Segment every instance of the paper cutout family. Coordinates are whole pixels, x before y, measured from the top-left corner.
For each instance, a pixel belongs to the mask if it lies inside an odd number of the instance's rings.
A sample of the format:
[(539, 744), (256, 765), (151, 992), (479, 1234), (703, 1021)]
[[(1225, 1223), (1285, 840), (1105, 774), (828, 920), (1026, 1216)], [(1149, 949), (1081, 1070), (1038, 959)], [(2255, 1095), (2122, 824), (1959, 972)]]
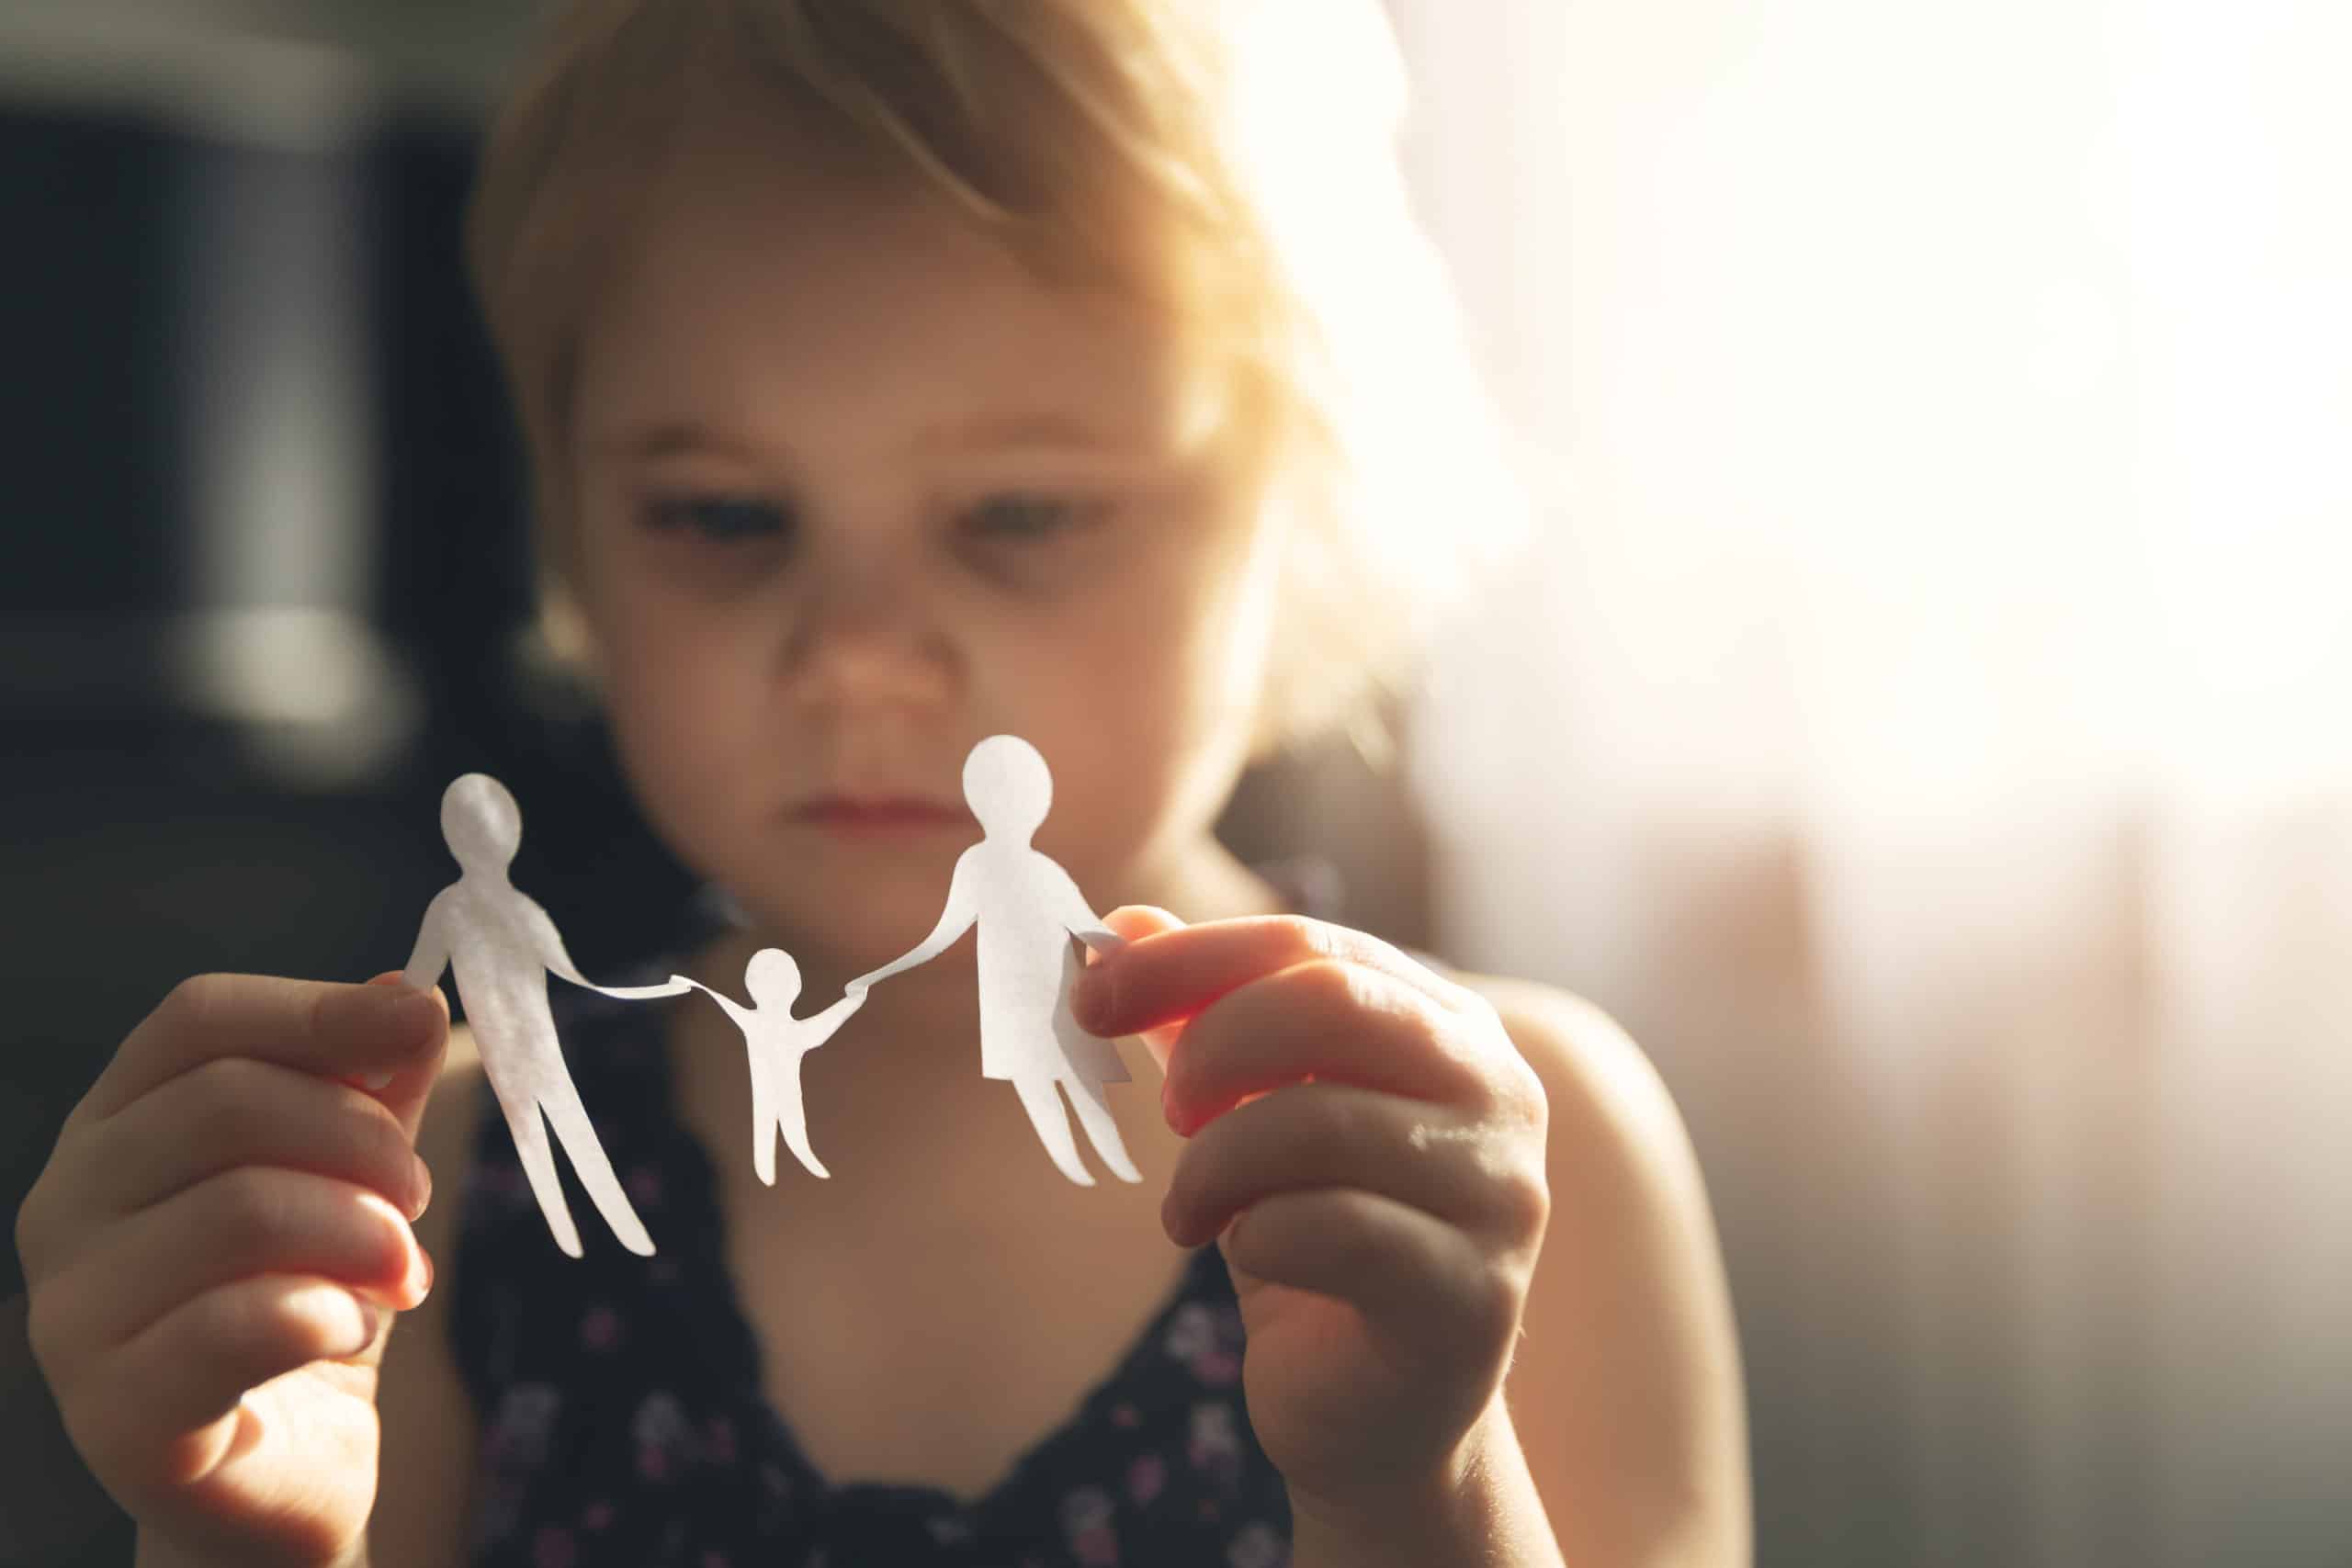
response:
[(760, 949), (746, 966), (748, 1007), (681, 975), (657, 986), (598, 987), (579, 974), (547, 911), (512, 886), (507, 873), (521, 840), (521, 811), (496, 779), (470, 773), (449, 784), (441, 805), (444, 834), (463, 874), (430, 902), (403, 978), (431, 987), (450, 969), (491, 1086), (502, 1108), (530, 1185), (560, 1247), (576, 1258), (583, 1252), (559, 1181), (548, 1134), (550, 1126), (599, 1213), (624, 1246), (642, 1257), (655, 1250), (598, 1138), (561, 1055), (548, 1000), (548, 975), (623, 1000), (666, 998), (698, 989), (718, 1003), (743, 1034), (749, 1055), (755, 1169), (772, 1186), (776, 1134), (815, 1176), (828, 1176), (809, 1145), (799, 1065), (862, 1006), (871, 986), (940, 955), (976, 924), (982, 1076), (1012, 1081), (1053, 1164), (1073, 1182), (1091, 1186), (1057, 1088), (1067, 1096), (1097, 1154), (1123, 1181), (1138, 1181), (1102, 1090), (1129, 1077), (1112, 1043), (1082, 1030), (1069, 1014), (1069, 987), (1085, 962), (1072, 939), (1106, 953), (1124, 943), (1099, 920), (1066, 870), (1031, 844), (1051, 805), (1052, 776), (1040, 752), (1021, 738), (999, 734), (977, 744), (962, 770), (965, 796), (984, 835), (956, 860), (940, 921), (915, 949), (848, 984), (841, 1000), (806, 1020), (791, 1014), (802, 985), (797, 964), (781, 948)]

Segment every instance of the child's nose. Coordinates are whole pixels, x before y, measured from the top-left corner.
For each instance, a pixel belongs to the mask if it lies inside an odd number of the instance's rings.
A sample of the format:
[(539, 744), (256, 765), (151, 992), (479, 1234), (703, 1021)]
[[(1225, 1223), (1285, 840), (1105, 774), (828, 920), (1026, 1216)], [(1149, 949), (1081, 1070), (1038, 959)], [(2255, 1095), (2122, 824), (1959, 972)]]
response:
[(951, 693), (958, 663), (954, 644), (942, 625), (926, 612), (922, 594), (905, 575), (883, 570), (834, 570), (813, 573), (795, 611), (783, 651), (784, 673), (810, 697), (835, 700), (939, 700)]

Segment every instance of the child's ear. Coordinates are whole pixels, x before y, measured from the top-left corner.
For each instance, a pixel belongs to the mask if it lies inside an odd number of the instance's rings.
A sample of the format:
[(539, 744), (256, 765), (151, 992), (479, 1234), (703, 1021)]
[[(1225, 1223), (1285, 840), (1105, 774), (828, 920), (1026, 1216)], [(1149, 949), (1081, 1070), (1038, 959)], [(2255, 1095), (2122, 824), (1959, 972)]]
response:
[(572, 687), (592, 700), (603, 691), (603, 660), (594, 625), (577, 585), (579, 514), (572, 495), (571, 476), (560, 470), (540, 472), (541, 498), (532, 519), (537, 609), (530, 638), (538, 673)]
[(605, 684), (603, 650), (591, 620), (568, 585), (551, 572), (543, 571), (539, 583), (539, 605), (536, 618), (526, 633), (522, 660), (527, 679), (538, 689), (542, 697), (561, 705), (594, 706)]

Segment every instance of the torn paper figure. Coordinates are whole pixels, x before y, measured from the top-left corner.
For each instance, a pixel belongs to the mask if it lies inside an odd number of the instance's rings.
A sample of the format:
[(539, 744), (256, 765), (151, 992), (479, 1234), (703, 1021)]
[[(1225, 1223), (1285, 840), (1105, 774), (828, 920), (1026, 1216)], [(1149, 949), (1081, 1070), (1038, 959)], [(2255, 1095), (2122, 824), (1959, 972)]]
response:
[(681, 982), (638, 987), (597, 987), (580, 976), (547, 911), (511, 885), (507, 871), (520, 843), (520, 812), (510, 792), (490, 776), (470, 773), (451, 783), (443, 797), (442, 824), (447, 841), (462, 872), (461, 880), (436, 895), (428, 908), (403, 978), (419, 988), (436, 986), (445, 968), (454, 969), (456, 989), (534, 1193), (559, 1245), (570, 1257), (582, 1257), (582, 1245), (562, 1193), (547, 1134), (550, 1124), (600, 1213), (627, 1248), (646, 1257), (656, 1250), (610, 1165), (562, 1058), (549, 1008), (547, 975), (623, 999), (678, 996), (689, 987)]
[(1080, 1028), (1069, 1010), (1069, 988), (1084, 963), (1072, 937), (1106, 953), (1125, 944), (1102, 924), (1066, 870), (1030, 843), (1051, 806), (1051, 774), (1044, 759), (1031, 744), (1009, 734), (983, 739), (968, 755), (962, 775), (966, 797), (986, 837), (957, 859), (942, 918), (931, 934), (911, 952), (848, 985), (851, 994), (937, 956), (977, 923), (979, 1021), (984, 1077), (1011, 1080), (1056, 1167), (1080, 1186), (1094, 1180), (1081, 1163), (1056, 1086), (1062, 1086), (1100, 1157), (1124, 1181), (1139, 1181), (1102, 1091), (1104, 1084), (1129, 1080), (1113, 1044)]
[(673, 980), (704, 991), (723, 1009), (746, 1037), (752, 1089), (754, 1165), (761, 1181), (775, 1185), (774, 1147), (779, 1127), (787, 1146), (809, 1171), (821, 1179), (830, 1175), (810, 1150), (801, 1081), (801, 1061), (807, 1053), (824, 1043), (864, 1002), (866, 991), (859, 987), (820, 1013), (804, 1020), (793, 1017), (791, 1008), (800, 993), (801, 977), (796, 962), (781, 949), (765, 948), (753, 954), (746, 968), (745, 986), (753, 1005), (745, 1008), (723, 994), (679, 975)]

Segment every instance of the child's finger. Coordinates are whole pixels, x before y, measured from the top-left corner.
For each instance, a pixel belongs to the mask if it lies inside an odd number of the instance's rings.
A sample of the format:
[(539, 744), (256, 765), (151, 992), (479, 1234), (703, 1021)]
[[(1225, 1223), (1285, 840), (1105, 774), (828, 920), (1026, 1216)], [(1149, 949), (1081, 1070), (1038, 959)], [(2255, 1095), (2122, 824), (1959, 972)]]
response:
[(110, 1117), (158, 1086), (203, 1062), (223, 1055), (249, 1055), (329, 1077), (349, 1077), (412, 1066), (447, 1043), (447, 1012), (437, 992), (418, 991), (403, 986), (336, 984), (254, 976), (209, 975), (185, 981), (132, 1031), (74, 1114), (79, 1120)]
[(108, 1229), (50, 1285), (47, 1310), (57, 1321), (73, 1324), (65, 1359), (85, 1359), (128, 1341), (185, 1303), (232, 1280), (265, 1274), (321, 1275), (401, 1311), (422, 1300), (431, 1269), (407, 1223), (379, 1195), (348, 1183), (304, 1172), (249, 1167), (216, 1175)]
[[(363, 1073), (347, 1080), (372, 1093), (380, 1093), (390, 1088), (398, 1075), (388, 1069)], [(366, 984), (373, 986), (398, 985), (405, 982), (404, 971), (389, 971), (371, 977)], [(437, 985), (429, 987), (437, 997), (439, 993)]]
[[(437, 1043), (429, 1051), (411, 1055), (400, 1066), (345, 1076), (342, 1080), (369, 1094), (390, 1111), (406, 1136), (413, 1143), (425, 1109), (444, 1066), (450, 1033), (448, 1001), (437, 983), (424, 988), (443, 1020)], [(389, 971), (372, 977), (367, 986), (405, 987), (403, 971)]]
[(1246, 1210), (1220, 1242), (1228, 1265), (1257, 1279), (1334, 1297), (1357, 1306), (1381, 1337), (1426, 1361), (1444, 1361), (1450, 1354), (1491, 1358), (1494, 1346), (1509, 1346), (1521, 1299), (1510, 1278), (1462, 1231), (1393, 1199), (1360, 1190), (1336, 1189), (1276, 1194)]
[(218, 1057), (167, 1081), (95, 1129), (82, 1157), (89, 1169), (87, 1214), (97, 1223), (146, 1209), (214, 1174), (240, 1166), (285, 1168), (343, 1179), (379, 1192), (412, 1221), (422, 1213), (430, 1194), (430, 1179), (398, 1119), (374, 1097), (344, 1084), (248, 1057)]
[(1179, 1156), (1162, 1207), (1162, 1224), (1176, 1245), (1194, 1247), (1215, 1238), (1239, 1213), (1276, 1192), (1351, 1187), (1388, 1197), (1475, 1235), (1516, 1247), (1541, 1238), (1547, 1204), (1540, 1145), (1530, 1140), (1528, 1157), (1513, 1161), (1510, 1141), (1487, 1126), (1430, 1104), (1341, 1085), (1315, 1084), (1280, 1089), (1243, 1104), (1204, 1128)]
[(1214, 921), (1151, 934), (1087, 967), (1073, 989), (1072, 1010), (1080, 1024), (1100, 1036), (1114, 1037), (1182, 1021), (1258, 977), (1317, 959), (1338, 959), (1379, 971), (1414, 987), (1448, 1008), (1464, 1009), (1472, 995), (1385, 942), (1346, 928), (1295, 916), (1269, 916)]
[(1343, 1082), (1410, 1099), (1452, 1103), (1479, 1116), (1494, 1111), (1494, 1087), (1477, 1052), (1461, 1039), (1460, 1021), (1422, 991), (1390, 974), (1346, 962), (1318, 958), (1255, 980), (1218, 999), (1186, 1025), (1168, 1065), (1162, 1101), (1170, 1127), (1188, 1136), (1250, 1096), (1310, 1080)]
[[(1154, 906), (1124, 906), (1104, 917), (1103, 925), (1128, 944), (1162, 932), (1184, 928), (1184, 922), (1170, 912)], [(1090, 949), (1090, 961), (1096, 962), (1110, 955)]]
[(100, 1376), (112, 1386), (139, 1391), (136, 1401), (92, 1401), (74, 1436), (93, 1462), (125, 1486), (164, 1491), (187, 1485), (219, 1463), (231, 1432), (206, 1429), (233, 1413), (244, 1392), (311, 1362), (359, 1356), (376, 1341), (385, 1314), (329, 1280), (272, 1274), (225, 1283), (180, 1304), (114, 1352)]
[[(1103, 924), (1131, 945), (1143, 938), (1182, 928), (1184, 923), (1170, 912), (1154, 906), (1125, 906), (1107, 915)], [(1164, 1076), (1172, 1048), (1182, 1029), (1179, 1023), (1135, 1031)], [(1105, 961), (1111, 954), (1090, 947), (1086, 960), (1090, 968)], [(1073, 994), (1074, 1014), (1078, 1000)]]

